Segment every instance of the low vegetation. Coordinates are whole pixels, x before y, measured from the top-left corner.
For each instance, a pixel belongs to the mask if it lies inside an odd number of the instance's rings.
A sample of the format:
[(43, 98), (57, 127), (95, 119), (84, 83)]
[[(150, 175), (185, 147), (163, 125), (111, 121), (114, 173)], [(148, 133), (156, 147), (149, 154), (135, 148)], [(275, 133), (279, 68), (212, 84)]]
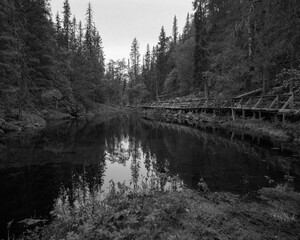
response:
[(263, 188), (255, 194), (240, 196), (229, 193), (217, 193), (209, 192), (205, 182), (199, 183), (199, 191), (194, 191), (183, 188), (174, 183), (168, 191), (159, 191), (159, 183), (154, 180), (142, 182), (140, 187), (134, 189), (123, 184), (111, 182), (110, 190), (105, 196), (93, 195), (86, 199), (81, 199), (72, 207), (65, 203), (59, 202), (53, 212), (54, 220), (50, 225), (30, 231), (20, 239), (26, 240), (33, 239), (69, 240), (90, 239), (298, 239), (300, 232), (299, 210), (300, 206), (300, 194), (295, 192), (287, 185), (280, 185), (274, 188)]
[(279, 141), (283, 143), (287, 143), (290, 145), (295, 145), (295, 148), (297, 148), (299, 142), (300, 136), (300, 127), (299, 123), (284, 123), (284, 124), (280, 122), (276, 123), (270, 121), (266, 121), (261, 119), (247, 118), (248, 119), (236, 118), (233, 120), (231, 116), (217, 116), (211, 113), (200, 113), (186, 112), (181, 110), (177, 111), (173, 111), (161, 109), (152, 109), (148, 110), (143, 110), (143, 117), (150, 120), (163, 121), (163, 122), (181, 124), (189, 125), (195, 127), (210, 127), (208, 126), (224, 129), (230, 129), (236, 132), (241, 132), (245, 134), (255, 135), (256, 136), (267, 137), (275, 141)]

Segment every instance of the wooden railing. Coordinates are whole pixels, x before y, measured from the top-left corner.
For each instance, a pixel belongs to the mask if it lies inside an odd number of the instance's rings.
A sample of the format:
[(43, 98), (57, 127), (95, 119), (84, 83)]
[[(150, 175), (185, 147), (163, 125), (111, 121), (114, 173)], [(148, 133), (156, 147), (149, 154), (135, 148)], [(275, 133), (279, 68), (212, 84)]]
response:
[(270, 95), (266, 96), (244, 97), (226, 98), (194, 99), (186, 101), (175, 100), (161, 101), (151, 103), (141, 104), (136, 107), (147, 109), (158, 109), (181, 110), (222, 110), (232, 110), (253, 111), (274, 113), (291, 114), (298, 114), (300, 111), (300, 95), (288, 94), (284, 95)]

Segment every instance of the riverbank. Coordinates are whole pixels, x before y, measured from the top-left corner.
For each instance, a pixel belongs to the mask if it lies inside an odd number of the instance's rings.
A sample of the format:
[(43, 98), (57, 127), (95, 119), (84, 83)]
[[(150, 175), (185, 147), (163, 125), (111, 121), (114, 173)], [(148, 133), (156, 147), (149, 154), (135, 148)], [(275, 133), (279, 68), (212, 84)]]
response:
[(74, 208), (61, 204), (57, 206), (54, 212), (55, 220), (49, 225), (44, 228), (37, 228), (19, 239), (62, 239), (66, 240), (75, 239), (205, 239), (299, 239), (300, 233), (300, 223), (299, 218), (300, 210), (300, 194), (294, 192), (286, 185), (280, 185), (275, 188), (263, 188), (255, 194), (241, 196), (228, 193), (215, 193), (207, 191), (204, 182), (198, 191), (187, 190), (162, 192), (146, 187), (134, 191), (122, 184), (117, 187), (113, 184), (108, 195), (101, 200), (95, 198), (89, 199)]
[(36, 110), (32, 110), (22, 111), (21, 113), (16, 110), (11, 110), (10, 114), (6, 115), (2, 114), (0, 116), (0, 138), (8, 135), (13, 134), (25, 132), (34, 132), (45, 128), (47, 124), (52, 124), (50, 123), (56, 122), (85, 119), (100, 118), (110, 118), (116, 116), (120, 114), (126, 114), (134, 110), (123, 107), (100, 104), (95, 104), (94, 107), (87, 111), (83, 111), (79, 113), (75, 116), (68, 112), (63, 112), (56, 110), (44, 110), (40, 111)]
[(232, 119), (232, 116), (217, 116), (213, 114), (205, 113), (198, 113), (179, 111), (175, 111), (156, 109), (152, 109), (148, 110), (143, 110), (142, 116), (147, 119), (156, 121), (160, 121), (170, 123), (180, 124), (187, 125), (198, 128), (209, 127), (235, 131), (244, 134), (248, 134), (254, 136), (262, 137), (266, 137), (273, 141), (282, 143), (287, 148), (295, 149), (299, 148), (300, 142), (300, 122), (294, 123), (274, 123), (267, 121), (256, 119), (250, 118), (246, 119), (238, 118)]

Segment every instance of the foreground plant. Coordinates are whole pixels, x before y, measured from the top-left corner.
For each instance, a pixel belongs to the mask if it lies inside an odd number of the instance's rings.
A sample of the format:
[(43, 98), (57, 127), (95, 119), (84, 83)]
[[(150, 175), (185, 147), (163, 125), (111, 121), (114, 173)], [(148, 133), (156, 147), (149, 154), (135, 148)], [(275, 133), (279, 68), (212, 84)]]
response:
[(259, 201), (250, 200), (247, 196), (242, 197), (228, 193), (198, 192), (176, 187), (181, 191), (160, 191), (159, 181), (143, 181), (141, 187), (133, 188), (120, 183), (111, 182), (109, 193), (102, 197), (91, 195), (83, 201), (79, 201), (72, 207), (63, 203), (57, 204), (54, 212), (55, 220), (48, 226), (42, 229), (37, 229), (21, 239), (82, 240), (80, 239), (276, 239), (297, 239), (300, 235), (299, 209), (300, 194), (296, 193), (286, 186), (279, 186), (275, 188), (267, 188), (261, 189), (256, 197)]

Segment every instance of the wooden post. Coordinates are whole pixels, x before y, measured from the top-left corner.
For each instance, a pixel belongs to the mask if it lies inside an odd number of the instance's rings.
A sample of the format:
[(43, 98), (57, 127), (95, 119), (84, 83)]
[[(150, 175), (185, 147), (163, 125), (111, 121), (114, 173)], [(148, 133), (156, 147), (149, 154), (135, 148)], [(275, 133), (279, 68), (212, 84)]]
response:
[(278, 115), (276, 114), (274, 114), (274, 122), (277, 124), (279, 122)]
[(232, 116), (232, 120), (235, 120), (235, 115), (233, 103), (233, 101), (231, 98), (231, 106)]
[(292, 93), (290, 105), (289, 104), (290, 109), (292, 109), (293, 111), (294, 107), (294, 93)]

